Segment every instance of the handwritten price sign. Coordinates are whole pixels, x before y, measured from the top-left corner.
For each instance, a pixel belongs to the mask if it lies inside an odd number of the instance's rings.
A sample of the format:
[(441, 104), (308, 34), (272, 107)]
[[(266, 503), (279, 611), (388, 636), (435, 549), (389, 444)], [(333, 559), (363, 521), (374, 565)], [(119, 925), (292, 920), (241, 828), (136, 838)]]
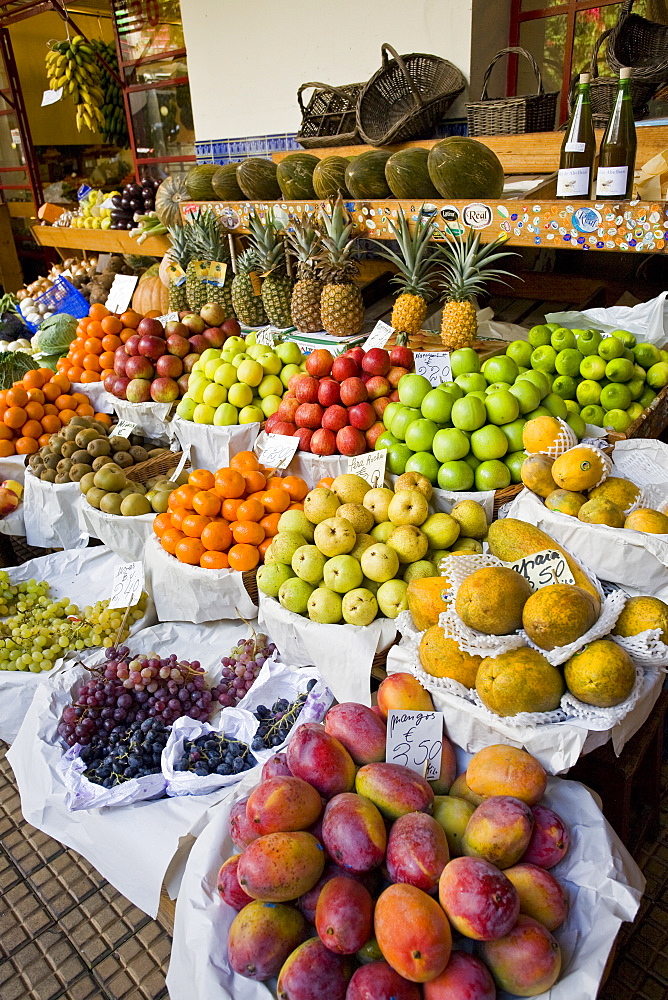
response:
[(114, 431), (114, 436), (122, 437), (128, 439), (135, 430), (136, 426), (134, 423), (128, 420), (119, 420)]
[(378, 321), (367, 339), (362, 345), (363, 349), (367, 351), (373, 348), (384, 348), (386, 344), (394, 332), (393, 328), (388, 324), (382, 321)]
[(126, 311), (130, 303), (135, 288), (138, 282), (138, 276), (116, 274), (106, 302), (106, 308), (112, 313), (120, 314)]
[(274, 327), (268, 327), (258, 331), (256, 335), (256, 344), (270, 347), (274, 346)]
[(440, 352), (436, 353), (426, 352), (415, 352), (415, 371), (426, 378), (432, 386), (437, 386), (446, 381), (451, 381), (452, 375), (451, 369), (450, 352)]
[(390, 710), (388, 714), (386, 744), (386, 761), (407, 767), (429, 780), (435, 780), (440, 776), (443, 739), (443, 714), (439, 712), (429, 712)]
[(268, 468), (277, 470), (286, 468), (288, 466), (295, 454), (299, 444), (299, 438), (286, 435), (275, 434), (271, 434), (268, 441), (261, 450), (258, 455), (260, 462)]
[(347, 474), (354, 474), (359, 476), (365, 480), (374, 488), (382, 487), (384, 482), (385, 469), (386, 465), (387, 449), (380, 449), (380, 450), (356, 456), (353, 456), (348, 459)]
[(575, 584), (575, 580), (566, 560), (562, 553), (556, 550), (546, 549), (529, 555), (509, 564), (511, 568), (527, 579), (534, 591), (542, 587), (554, 584)]
[(112, 609), (125, 609), (133, 606), (139, 601), (144, 585), (144, 570), (142, 561), (138, 561), (119, 566), (115, 571), (112, 588), (112, 595), (108, 607)]

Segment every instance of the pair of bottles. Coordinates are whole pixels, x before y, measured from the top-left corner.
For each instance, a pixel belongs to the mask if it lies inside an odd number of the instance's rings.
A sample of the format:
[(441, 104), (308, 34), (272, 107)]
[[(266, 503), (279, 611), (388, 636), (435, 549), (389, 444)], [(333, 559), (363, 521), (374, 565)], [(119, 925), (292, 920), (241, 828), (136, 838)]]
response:
[[(598, 171), (596, 181), (596, 198), (602, 200), (632, 198), (637, 140), (630, 91), (631, 69), (622, 68), (615, 103), (600, 147)], [(576, 200), (589, 198), (590, 194), (596, 146), (591, 114), (589, 74), (581, 74), (575, 105), (562, 145), (557, 185), (557, 198)]]

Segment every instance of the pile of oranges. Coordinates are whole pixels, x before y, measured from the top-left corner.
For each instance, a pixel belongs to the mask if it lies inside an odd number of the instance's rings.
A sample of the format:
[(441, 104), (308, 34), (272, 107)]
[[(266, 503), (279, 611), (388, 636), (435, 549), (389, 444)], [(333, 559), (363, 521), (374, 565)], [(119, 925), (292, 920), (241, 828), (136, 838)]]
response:
[(244, 451), (233, 457), (229, 466), (214, 473), (201, 469), (191, 471), (187, 483), (170, 493), (167, 512), (156, 515), (154, 530), (165, 550), (182, 562), (207, 569), (229, 568), (243, 572), (253, 570), (262, 561), (273, 536), (278, 532), (278, 524), (281, 514), (287, 509), (301, 509), (309, 486), (297, 476), (275, 477), (261, 466), (254, 452)]
[(90, 383), (103, 381), (106, 375), (113, 374), (114, 352), (125, 343), (134, 333), (143, 316), (133, 310), (128, 310), (119, 316), (111, 313), (103, 304), (96, 303), (90, 306), (89, 315), (79, 320), (77, 327), (77, 336), (70, 346), (67, 356), (57, 361), (57, 370), (74, 383)]
[(110, 426), (111, 418), (106, 414), (96, 413), (85, 395), (77, 392), (70, 393), (71, 383), (64, 375), (55, 373), (46, 367), (30, 371), (10, 388), (0, 392), (0, 458), (16, 455), (27, 455), (35, 453), (48, 442), (52, 434), (56, 433), (75, 416), (92, 416)]

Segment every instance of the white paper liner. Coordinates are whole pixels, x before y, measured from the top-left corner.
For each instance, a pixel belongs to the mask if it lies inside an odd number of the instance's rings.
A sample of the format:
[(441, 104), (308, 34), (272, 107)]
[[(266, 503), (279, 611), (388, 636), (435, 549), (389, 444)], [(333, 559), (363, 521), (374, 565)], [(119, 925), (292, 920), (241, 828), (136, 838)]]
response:
[(629, 306), (596, 307), (582, 311), (565, 311), (546, 314), (545, 322), (555, 322), (569, 329), (584, 329), (593, 328), (599, 330), (604, 335), (609, 335), (618, 330), (626, 330), (634, 335), (639, 342), (653, 343), (657, 345), (663, 344), (668, 336), (668, 292), (664, 291), (655, 298)]
[(611, 634), (609, 637), (624, 649), (634, 660), (638, 664), (646, 668), (653, 668), (660, 669), (668, 667), (668, 647), (661, 638), (662, 630), (657, 628), (644, 631), (634, 636), (627, 637)]
[(144, 550), (144, 565), (147, 583), (153, 596), (158, 617), (162, 621), (188, 621), (196, 623), (216, 621), (225, 618), (238, 618), (240, 614), (247, 619), (256, 618), (257, 610), (244, 586), (242, 573), (231, 569), (212, 570), (182, 563), (163, 549), (157, 537), (153, 536), (147, 540)]
[[(633, 920), (638, 910), (645, 884), (641, 872), (601, 813), (591, 793), (579, 783), (550, 777), (543, 802), (564, 818), (570, 828), (571, 844), (568, 854), (553, 871), (566, 888), (570, 904), (569, 917), (556, 934), (564, 956), (561, 978), (544, 996), (544, 1000), (595, 1000), (608, 957), (622, 921)], [(222, 901), (217, 891), (217, 874), (222, 863), (236, 851), (227, 830), (232, 805), (249, 794), (252, 778), (238, 784), (229, 799), (222, 805), (191, 851), (177, 904), (171, 958), (167, 984), (171, 1000), (192, 1000), (197, 996), (228, 1000), (271, 1000), (273, 994), (267, 985), (244, 978), (234, 973), (228, 963), (225, 945), (236, 911)], [(470, 758), (457, 748), (458, 770), (464, 771)]]
[(84, 547), (88, 544), (88, 535), (79, 525), (77, 501), (81, 493), (78, 483), (55, 484), (43, 481), (35, 476), (31, 471), (26, 470), (23, 499), (23, 506), (26, 540), (29, 545), (45, 548), (57, 548), (70, 549)]
[(60, 771), (65, 788), (65, 807), (71, 811), (105, 808), (116, 808), (159, 798), (164, 794), (168, 784), (162, 772), (131, 779), (111, 788), (106, 788), (99, 784), (89, 781), (83, 773), (88, 766), (79, 757), (80, 748), (77, 743), (64, 754), (59, 764)]
[(258, 724), (253, 714), (237, 707), (225, 708), (209, 723), (185, 716), (175, 720), (168, 740), (162, 755), (162, 775), (165, 779), (167, 795), (174, 796), (207, 794), (213, 791), (236, 784), (252, 769), (259, 774), (257, 765), (237, 774), (229, 775), (212, 774), (200, 777), (193, 772), (176, 771), (173, 764), (182, 756), (184, 742), (194, 740), (207, 733), (220, 733), (247, 744), (249, 748)]
[(15, 537), (25, 537), (26, 529), (25, 530), (24, 507), (22, 500), (16, 509), (4, 517), (0, 518), (0, 534)]
[(81, 493), (77, 501), (78, 518), (81, 529), (88, 535), (99, 539), (123, 560), (129, 562), (141, 560), (146, 542), (153, 534), (153, 524), (156, 516), (154, 512), (144, 515), (128, 516), (109, 514), (92, 507)]
[[(335, 478), (340, 475), (347, 473), (349, 457), (340, 455), (320, 456), (307, 452), (298, 450), (288, 466), (281, 474), (298, 476), (304, 480), (311, 489), (323, 478), (331, 477)], [(271, 435), (263, 431), (258, 435), (256, 446), (258, 453), (271, 439)]]
[(173, 435), (167, 422), (170, 415), (175, 408), (175, 403), (159, 403), (155, 402), (133, 403), (119, 399), (107, 393), (109, 404), (117, 414), (119, 420), (128, 420), (135, 425), (136, 433), (141, 433), (155, 440), (169, 441)]
[(90, 401), (90, 405), (94, 407), (95, 412), (99, 412), (113, 414), (115, 398), (106, 391), (102, 382), (97, 382), (93, 383), (72, 383), (70, 393), (76, 392), (83, 393)]
[(176, 414), (170, 424), (170, 429), (178, 441), (182, 451), (190, 445), (190, 460), (192, 468), (203, 468), (212, 471), (229, 466), (230, 459), (239, 452), (252, 450), (260, 430), (260, 423), (225, 426), (198, 424), (182, 419)]
[(323, 625), (286, 610), (277, 600), (260, 593), (259, 622), (278, 647), (284, 660), (297, 665), (315, 665), (338, 701), (356, 701), (366, 705), (371, 705), (370, 679), (372, 663), (375, 655), (391, 646), (397, 635), (395, 620), (380, 617), (367, 626), (357, 626), (349, 624)]

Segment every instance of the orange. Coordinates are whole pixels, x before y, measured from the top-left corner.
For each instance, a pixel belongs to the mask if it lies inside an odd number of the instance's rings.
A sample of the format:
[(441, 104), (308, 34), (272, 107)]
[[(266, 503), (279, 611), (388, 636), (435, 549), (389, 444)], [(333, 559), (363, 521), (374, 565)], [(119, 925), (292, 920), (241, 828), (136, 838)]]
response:
[(74, 409), (76, 405), (72, 398), (69, 394), (64, 393), (59, 395), (55, 401), (55, 404), (58, 410), (69, 409)]
[(95, 303), (90, 306), (89, 313), (90, 320), (99, 321), (110, 315), (109, 311), (102, 303)]
[(243, 572), (252, 570), (257, 566), (260, 556), (258, 549), (252, 545), (244, 544), (236, 544), (229, 549), (228, 556), (230, 568)]
[(43, 433), (38, 439), (38, 443), (40, 448), (45, 446), (49, 444), (51, 437), (51, 433)]
[(266, 510), (271, 513), (284, 511), (290, 506), (290, 495), (286, 490), (280, 489), (272, 489), (266, 491), (262, 498), (262, 502)]
[(215, 484), (215, 479), (213, 474), (209, 470), (201, 469), (195, 469), (190, 471), (188, 478), (188, 483), (193, 486), (197, 487), (198, 490), (211, 490)]
[(224, 569), (229, 568), (229, 561), (227, 556), (225, 553), (217, 551), (205, 551), (200, 558), (200, 567), (207, 569)]
[(101, 328), (105, 334), (117, 335), (122, 329), (124, 324), (118, 316), (114, 315), (105, 316), (101, 321)]
[(22, 436), (38, 439), (44, 431), (40, 421), (32, 419), (28, 419), (22, 426), (21, 431)]
[(32, 370), (27, 372), (23, 379), (23, 383), (26, 389), (40, 389), (44, 383), (44, 379), (38, 370)]
[(265, 489), (270, 489), (283, 488), (284, 479), (277, 475), (273, 475), (267, 478)]
[[(44, 385), (43, 392), (46, 400), (51, 403), (55, 402), (56, 398), (61, 394), (61, 389), (56, 383), (51, 382)], [(68, 384), (69, 386), (69, 379)]]
[(169, 513), (161, 513), (156, 516), (153, 523), (153, 529), (156, 535), (160, 538), (169, 529), (173, 527), (171, 517)]
[(64, 376), (60, 374), (56, 374), (52, 376), (50, 381), (61, 389), (61, 393), (69, 393), (71, 386), (68, 379)]
[(101, 366), (99, 357), (96, 355), (91, 353), (87, 353), (84, 359), (83, 366), (84, 370), (99, 372), (101, 371)]
[(309, 491), (309, 488), (302, 478), (295, 476), (287, 476), (281, 480), (282, 488), (286, 489), (293, 501), (299, 501), (303, 500)]
[[(103, 369), (101, 373), (97, 376), (99, 381), (104, 381), (105, 377), (110, 375), (116, 377), (116, 374), (113, 368)], [(91, 374), (96, 374), (94, 373), (88, 373)]]
[(59, 417), (61, 421), (64, 425), (68, 424), (73, 417), (77, 415), (76, 411), (72, 409), (67, 408), (59, 411)]
[(102, 353), (102, 341), (98, 337), (90, 336), (85, 340), (84, 347), (86, 353), (98, 355)]
[(121, 331), (120, 338), (122, 343), (124, 344), (136, 333), (135, 329), (131, 328), (125, 328)]
[(58, 415), (59, 411), (55, 405), (51, 403), (45, 403), (44, 406), (45, 415)]
[(91, 402), (86, 395), (80, 392), (75, 392), (70, 394), (71, 395), (76, 404), (88, 404)]
[(24, 408), (29, 418), (30, 419), (39, 421), (44, 415), (44, 407), (39, 402), (29, 401)]
[(6, 402), (9, 407), (23, 407), (30, 401), (26, 390), (20, 384), (16, 384), (7, 391)]
[(267, 515), (261, 519), (259, 523), (263, 527), (266, 536), (272, 537), (278, 533), (278, 523), (280, 519), (280, 513), (273, 513)]
[(304, 506), (302, 502), (295, 502), (290, 504), (290, 506), (286, 509), (291, 510), (302, 510), (303, 512)]
[(134, 331), (138, 326), (143, 316), (131, 309), (120, 315), (119, 319), (123, 327), (132, 329)]
[(231, 532), (236, 543), (257, 546), (265, 539), (265, 532), (261, 525), (253, 521), (237, 521)]
[(25, 409), (19, 406), (10, 406), (5, 412), (3, 416), (4, 423), (9, 427), (16, 430), (24, 425), (28, 418)]
[(324, 477), (316, 483), (316, 488), (323, 487), (330, 488), (334, 480), (334, 477)]
[(233, 537), (230, 527), (226, 523), (214, 521), (208, 524), (201, 533), (201, 541), (207, 550), (226, 551), (232, 543)]
[(149, 310), (145, 313), (145, 317), (150, 318), (156, 318), (161, 315), (161, 314), (160, 310), (155, 309), (153, 310)]
[(261, 502), (265, 492), (265, 490), (261, 490), (253, 493), (248, 494), (244, 499), (247, 500), (256, 500)]
[(12, 432), (9, 426), (3, 422), (0, 422), (0, 441), (5, 440), (12, 440), (13, 436)]
[(182, 523), (185, 517), (191, 514), (193, 512), (185, 508), (177, 507), (170, 510), (172, 527), (182, 530)]
[(40, 367), (37, 371), (42, 374), (45, 384), (48, 382), (53, 380), (54, 374), (52, 370), (48, 368)]
[(174, 554), (178, 560), (184, 563), (192, 565), (199, 565), (200, 560), (205, 551), (206, 551), (199, 538), (184, 538), (177, 543)]
[(267, 551), (272, 541), (272, 537), (268, 537), (258, 546), (258, 550), (260, 554), (262, 561), (264, 561)]
[(222, 499), (242, 497), (245, 491), (245, 481), (242, 475), (237, 471), (231, 468), (227, 468), (218, 470), (215, 475), (215, 483), (214, 490)]
[(170, 499), (173, 498), (176, 505), (187, 508), (190, 510), (194, 510), (193, 503), (193, 498), (199, 491), (196, 487), (189, 485), (184, 485), (179, 487), (170, 495)]
[(59, 358), (56, 364), (56, 370), (63, 373), (67, 375), (70, 365), (70, 361), (66, 358)]
[(99, 359), (100, 369), (113, 369), (114, 361), (114, 351), (105, 351), (100, 355)]
[(230, 460), (230, 467), (239, 471), (247, 472), (248, 471), (258, 471), (261, 467), (258, 459), (254, 452), (250, 451), (240, 451)]
[(37, 402), (44, 405), (45, 399), (44, 394), (40, 388), (33, 388), (28, 390), (28, 398), (30, 402)]
[(164, 549), (171, 554), (175, 554), (176, 545), (186, 537), (180, 530), (178, 530), (172, 526), (164, 531), (161, 537), (161, 544)]
[(266, 512), (264, 506), (260, 501), (253, 499), (247, 499), (237, 508), (236, 517), (238, 521), (250, 521), (259, 522)]
[(7, 403), (6, 400), (7, 390), (4, 390), (0, 391), (0, 405), (5, 405), (6, 407)]
[(220, 498), (214, 493), (208, 490), (202, 490), (193, 497), (193, 507), (198, 514), (213, 517), (220, 513), (222, 502)]
[(77, 369), (70, 369), (69, 374), (76, 373), (80, 373), (75, 381), (79, 381), (83, 384), (89, 384), (101, 381), (104, 373), (99, 374), (99, 373), (93, 371)]
[(22, 436), (15, 443), (16, 453), (21, 455), (28, 454), (33, 454), (39, 450), (38, 440), (32, 437)]
[[(89, 324), (84, 335), (82, 335), (82, 347), (86, 348), (86, 342), (89, 340), (97, 340), (101, 341), (103, 334), (102, 328), (100, 323), (96, 321), (89, 322)], [(94, 351), (94, 348), (90, 349)]]
[(13, 442), (8, 440), (0, 440), (0, 457), (5, 458), (16, 454)]
[(232, 499), (224, 499), (222, 507), (222, 513), (225, 518), (230, 521), (232, 520), (236, 520), (238, 508), (243, 501), (239, 498), (234, 498)]
[(72, 383), (81, 382), (83, 378), (84, 373), (84, 369), (80, 367), (70, 367), (64, 372), (68, 378)]
[(267, 482), (265, 477), (260, 471), (247, 471), (243, 470), (241, 473), (243, 476), (246, 483), (246, 493), (251, 494), (265, 489)]
[(184, 517), (181, 524), (181, 529), (186, 536), (199, 539), (204, 529), (210, 522), (210, 518), (200, 514), (191, 513)]
[(76, 408), (76, 414), (79, 416), (85, 416), (92, 417), (94, 414), (94, 408), (88, 403), (84, 404), (79, 404)]
[(104, 424), (105, 426), (110, 427), (112, 423), (112, 417), (107, 413), (98, 412), (94, 414), (94, 418), (99, 422)]
[[(107, 334), (102, 339), (102, 347), (105, 352), (114, 352), (117, 348), (122, 346), (122, 341), (119, 335), (113, 334)], [(122, 331), (119, 329), (118, 334)]]

